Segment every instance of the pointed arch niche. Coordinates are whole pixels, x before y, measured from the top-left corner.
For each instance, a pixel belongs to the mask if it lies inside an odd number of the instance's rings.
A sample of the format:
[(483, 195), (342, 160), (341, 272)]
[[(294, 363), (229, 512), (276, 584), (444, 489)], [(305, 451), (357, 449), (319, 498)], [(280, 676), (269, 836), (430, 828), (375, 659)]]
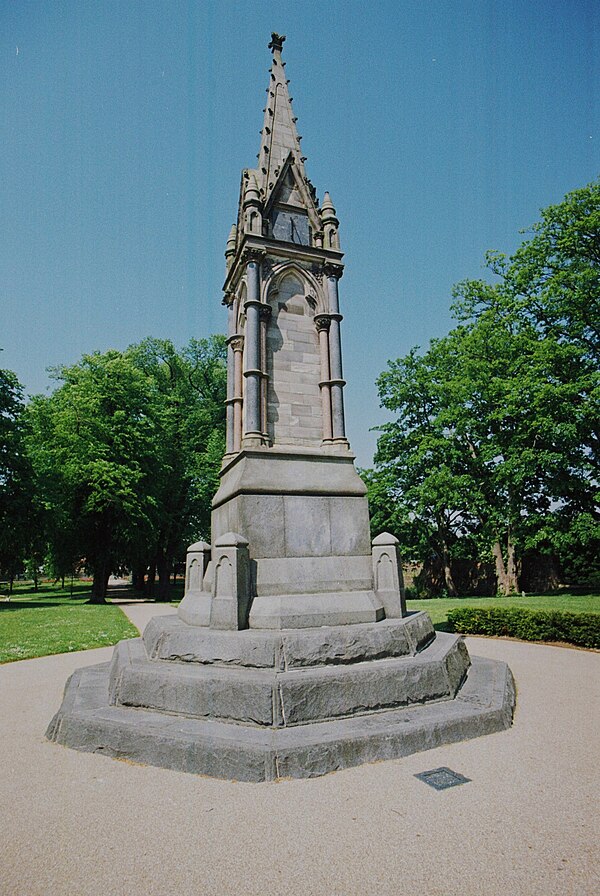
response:
[(302, 271), (295, 266), (290, 266), (275, 278), (267, 293), (267, 301), (271, 308), (266, 340), (268, 381), (267, 398), (267, 432), (272, 445), (310, 446), (320, 447), (323, 436), (323, 425), (320, 394), (320, 350), (314, 319), (317, 304), (312, 285)]

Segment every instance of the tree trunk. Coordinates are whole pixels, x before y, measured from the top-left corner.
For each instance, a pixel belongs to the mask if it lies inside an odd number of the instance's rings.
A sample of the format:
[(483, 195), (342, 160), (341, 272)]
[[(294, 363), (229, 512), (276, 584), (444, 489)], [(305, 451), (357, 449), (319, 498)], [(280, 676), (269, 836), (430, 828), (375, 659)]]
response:
[(452, 574), (448, 555), (446, 551), (444, 551), (443, 558), (444, 573), (445, 585), (448, 595), (452, 597), (457, 597), (458, 593)]
[(33, 577), (34, 585), (34, 593), (38, 593), (39, 587), (39, 576), (38, 572), (37, 567), (34, 567)]
[(507, 577), (508, 593), (513, 593), (518, 591), (518, 575), (517, 564), (515, 554), (515, 546), (509, 529), (507, 536)]
[(509, 583), (508, 576), (499, 540), (496, 540), (493, 545), (492, 550), (495, 565), (495, 569), (497, 580), (497, 591), (499, 594), (506, 595), (509, 593)]
[(104, 558), (95, 566), (94, 571), (91, 595), (89, 602), (93, 604), (105, 604), (108, 582), (110, 571), (106, 558)]
[(154, 597), (155, 586), (156, 570), (156, 562), (151, 562), (149, 567), (147, 576), (146, 580), (145, 589), (146, 596), (151, 599)]
[(445, 588), (449, 596), (456, 597), (458, 592), (453, 579), (450, 562), (449, 552), (445, 538), (441, 537), (442, 556), (442, 560), (444, 575)]
[(156, 600), (162, 602), (168, 602), (170, 599), (170, 564), (166, 556), (161, 552), (157, 559), (157, 566), (159, 582)]
[(145, 588), (145, 578), (146, 570), (145, 566), (140, 566), (138, 567), (134, 567), (132, 571), (132, 586), (134, 591), (139, 592), (144, 592)]

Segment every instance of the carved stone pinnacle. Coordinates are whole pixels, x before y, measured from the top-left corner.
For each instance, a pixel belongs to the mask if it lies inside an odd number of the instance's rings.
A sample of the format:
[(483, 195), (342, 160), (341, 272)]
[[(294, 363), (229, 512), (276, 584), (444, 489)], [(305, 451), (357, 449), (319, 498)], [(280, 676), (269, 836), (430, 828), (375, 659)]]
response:
[(271, 37), (271, 41), (267, 47), (274, 52), (277, 51), (281, 52), (282, 50), (283, 43), (287, 37), (284, 35), (280, 35), (275, 32), (272, 32)]

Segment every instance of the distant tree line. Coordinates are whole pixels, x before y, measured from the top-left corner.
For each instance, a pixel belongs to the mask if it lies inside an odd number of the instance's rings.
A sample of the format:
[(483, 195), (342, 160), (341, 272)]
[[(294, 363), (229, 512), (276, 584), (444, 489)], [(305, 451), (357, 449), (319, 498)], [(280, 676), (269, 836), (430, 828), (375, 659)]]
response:
[(486, 259), (493, 281), (467, 280), (455, 286), (453, 312), (457, 324), (444, 338), (432, 340), (425, 352), (415, 348), (405, 357), (390, 362), (377, 381), (381, 402), (395, 417), (380, 428), (374, 469), (365, 472), (375, 530), (390, 530), (399, 538), (405, 557), (422, 563), (421, 587), (434, 593), (513, 591), (533, 585), (550, 587), (560, 581), (600, 584), (600, 181), (568, 194), (561, 204), (547, 208), (513, 257), (491, 252)]
[(168, 600), (173, 563), (183, 560), (188, 542), (210, 534), (210, 502), (217, 485), (219, 468), (224, 449), (226, 373), (224, 337), (215, 336), (205, 340), (192, 340), (179, 352), (168, 340), (148, 339), (125, 350), (85, 355), (79, 363), (54, 370), (57, 387), (50, 395), (36, 395), (27, 404), (17, 379), (10, 371), (0, 370), (0, 569), (10, 582), (25, 568), (35, 577), (42, 566), (53, 576), (64, 579), (83, 566), (93, 577), (92, 602), (104, 602), (110, 573), (132, 571), (136, 586), (144, 587), (160, 600)]

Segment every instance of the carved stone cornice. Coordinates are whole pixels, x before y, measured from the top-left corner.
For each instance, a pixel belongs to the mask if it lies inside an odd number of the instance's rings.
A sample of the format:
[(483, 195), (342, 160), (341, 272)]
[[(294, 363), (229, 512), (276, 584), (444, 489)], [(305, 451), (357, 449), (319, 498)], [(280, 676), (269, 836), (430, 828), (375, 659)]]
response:
[(315, 326), (318, 332), (324, 331), (329, 331), (331, 322), (331, 315), (327, 314), (319, 314), (314, 316), (314, 320)]
[(326, 262), (323, 267), (324, 272), (326, 277), (333, 277), (338, 280), (342, 277), (344, 269), (343, 266), (328, 262)]
[(226, 290), (222, 300), (222, 304), (226, 306), (231, 306), (235, 300), (235, 295), (234, 291), (230, 290)]

